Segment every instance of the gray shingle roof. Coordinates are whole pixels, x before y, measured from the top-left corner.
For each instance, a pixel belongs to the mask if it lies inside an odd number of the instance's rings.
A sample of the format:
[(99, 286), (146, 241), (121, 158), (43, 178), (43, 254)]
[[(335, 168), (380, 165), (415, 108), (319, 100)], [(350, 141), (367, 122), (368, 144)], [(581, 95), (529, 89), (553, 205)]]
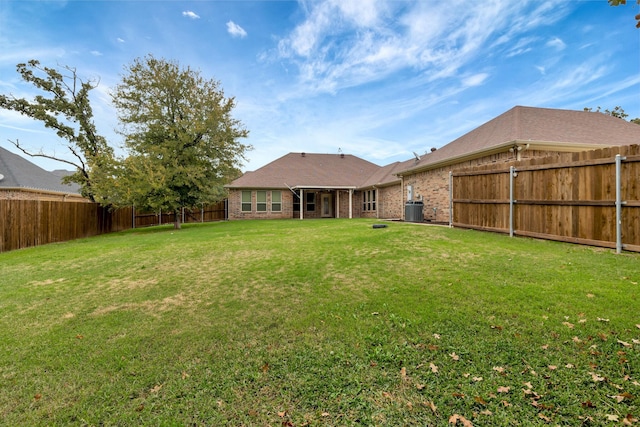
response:
[(0, 147), (0, 173), (3, 177), (0, 181), (0, 188), (16, 188), (33, 189), (70, 194), (79, 194), (79, 188), (77, 184), (65, 185), (61, 183), (61, 176), (45, 170), (27, 160), (20, 156)]

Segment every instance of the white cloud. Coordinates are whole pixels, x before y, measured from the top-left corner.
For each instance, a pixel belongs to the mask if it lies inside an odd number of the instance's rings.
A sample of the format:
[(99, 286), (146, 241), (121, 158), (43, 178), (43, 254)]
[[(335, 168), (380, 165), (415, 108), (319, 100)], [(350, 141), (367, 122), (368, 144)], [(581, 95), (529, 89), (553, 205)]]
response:
[(104, 55), (99, 51), (95, 50), (93, 50), (89, 52), (94, 56), (100, 56)]
[[(359, 1), (327, 0), (304, 2), (306, 17), (291, 32), (279, 41), (278, 58), (289, 61), (298, 67), (300, 87), (312, 92), (324, 92), (335, 93), (339, 90), (381, 80), (397, 72), (408, 70), (421, 72), (430, 81), (456, 76), (460, 69), (472, 63), (480, 56), (498, 54), (490, 48), (507, 49), (505, 56), (521, 55), (531, 50), (529, 46), (537, 38), (529, 36), (520, 37), (537, 27), (559, 19), (567, 9), (563, 7), (553, 8), (535, 1), (486, 0), (478, 3), (458, 0), (445, 3), (425, 1), (410, 3), (375, 0)], [(482, 84), (482, 79), (478, 73), (467, 85)], [(514, 28), (514, 21), (518, 21), (519, 28)], [(512, 39), (519, 41), (510, 46)], [(556, 40), (554, 46), (560, 47)]]
[(244, 38), (247, 36), (247, 32), (240, 26), (232, 21), (230, 21), (226, 23), (228, 33), (234, 37)]
[(467, 77), (462, 80), (462, 83), (464, 87), (473, 87), (482, 85), (484, 82), (489, 76), (487, 73), (480, 73)]
[(558, 50), (562, 50), (566, 48), (566, 45), (560, 38), (556, 37), (551, 38), (546, 44), (546, 46), (554, 48)]
[(192, 11), (184, 11), (183, 10), (182, 15), (191, 19), (198, 19), (201, 17)]
[(125, 43), (125, 40), (119, 37), (117, 38), (117, 42), (121, 43)]

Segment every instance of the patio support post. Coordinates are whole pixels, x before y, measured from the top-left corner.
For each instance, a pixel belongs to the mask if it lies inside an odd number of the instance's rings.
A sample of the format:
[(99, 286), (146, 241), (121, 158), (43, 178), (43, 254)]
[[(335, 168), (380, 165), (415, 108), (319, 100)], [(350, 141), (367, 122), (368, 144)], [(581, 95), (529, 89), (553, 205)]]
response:
[(336, 190), (336, 218), (339, 218), (340, 216), (340, 207), (339, 198), (340, 190)]
[(300, 189), (300, 218), (298, 219), (302, 220), (303, 218), (303, 211), (305, 206), (304, 199), (304, 190), (302, 189)]
[(349, 219), (352, 219), (353, 209), (353, 189), (349, 189)]

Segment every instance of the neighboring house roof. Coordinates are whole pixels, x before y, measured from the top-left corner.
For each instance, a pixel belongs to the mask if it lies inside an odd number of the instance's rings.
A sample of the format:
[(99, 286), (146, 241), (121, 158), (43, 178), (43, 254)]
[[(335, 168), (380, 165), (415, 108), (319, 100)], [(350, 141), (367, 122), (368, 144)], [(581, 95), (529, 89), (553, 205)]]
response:
[(20, 156), (0, 147), (0, 175), (2, 175), (2, 179), (0, 179), (0, 189), (30, 189), (69, 194), (80, 194), (78, 185), (74, 184), (66, 185), (61, 183), (61, 175), (47, 171), (32, 163)]
[(612, 146), (638, 144), (640, 140), (640, 126), (612, 116), (597, 112), (591, 112), (517, 106), (435, 151), (425, 155), (412, 166), (400, 173), (400, 175), (441, 167), (505, 151), (517, 144), (532, 150), (551, 151), (583, 151)]
[(228, 185), (227, 188), (341, 188), (354, 188), (361, 187), (373, 174), (379, 170), (380, 166), (355, 156), (346, 154), (290, 153), (252, 172), (248, 172)]

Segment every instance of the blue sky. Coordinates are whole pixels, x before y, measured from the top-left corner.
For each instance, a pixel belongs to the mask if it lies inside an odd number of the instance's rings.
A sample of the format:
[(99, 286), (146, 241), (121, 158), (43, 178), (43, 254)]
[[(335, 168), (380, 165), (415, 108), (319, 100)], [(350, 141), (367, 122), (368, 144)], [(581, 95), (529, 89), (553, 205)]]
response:
[[(97, 129), (117, 148), (122, 140), (114, 131), (117, 125), (109, 94), (133, 59), (150, 54), (199, 70), (203, 77), (220, 81), (226, 95), (236, 97), (235, 115), (251, 133), (246, 142), (253, 146), (242, 170), (254, 170), (289, 152), (350, 153), (382, 165), (440, 147), (516, 105), (570, 109), (623, 107), (631, 118), (640, 117), (640, 30), (635, 28), (634, 15), (640, 12), (635, 4), (611, 8), (605, 0), (578, 1), (536, 0), (438, 0), (404, 1), (400, 0), (154, 1), (0, 0), (0, 92), (21, 97), (33, 96), (32, 87), (23, 84), (15, 70), (15, 64), (37, 58), (45, 66), (67, 65), (76, 68), (80, 77), (101, 79), (92, 99)], [(66, 157), (65, 149), (50, 130), (14, 113), (0, 110), (0, 146), (15, 152), (8, 140), (18, 140), (30, 149)], [(63, 164), (40, 160), (32, 160), (46, 169), (61, 168)]]

